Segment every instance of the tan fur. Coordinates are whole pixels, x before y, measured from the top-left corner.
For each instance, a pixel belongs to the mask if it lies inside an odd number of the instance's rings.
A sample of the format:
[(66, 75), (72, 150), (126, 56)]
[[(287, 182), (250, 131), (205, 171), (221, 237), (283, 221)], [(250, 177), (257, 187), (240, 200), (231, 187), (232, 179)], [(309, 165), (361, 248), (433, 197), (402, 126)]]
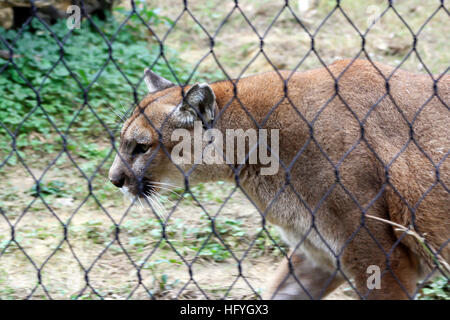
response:
[[(292, 166), (289, 175), (291, 184), (274, 200), (275, 194), (286, 184), (286, 172), (281, 165), (278, 174), (265, 176), (259, 174), (260, 165), (245, 165), (239, 174), (239, 183), (263, 213), (270, 205), (266, 218), (272, 223), (280, 227), (284, 238), (294, 250), (292, 263), (297, 279), (304, 280), (306, 289), (312, 293), (310, 297), (289, 276), (289, 270), (285, 265), (281, 267), (279, 277), (268, 297), (279, 298), (321, 298), (342, 282), (345, 277), (353, 279), (358, 292), (366, 298), (385, 299), (409, 298), (415, 292), (417, 280), (426, 275), (435, 264), (427, 251), (410, 235), (404, 236), (389, 224), (362, 217), (361, 207), (369, 214), (407, 226), (412, 225), (414, 215), (414, 229), (424, 236), (429, 246), (438, 251), (447, 262), (450, 258), (450, 247), (447, 243), (450, 233), (450, 221), (448, 209), (450, 205), (450, 160), (448, 154), (450, 147), (450, 111), (450, 76), (443, 76), (436, 85), (439, 98), (433, 95), (433, 82), (429, 75), (420, 75), (398, 70), (390, 77), (394, 68), (376, 63), (377, 69), (366, 60), (356, 60), (349, 66), (350, 60), (343, 60), (324, 68), (301, 73), (279, 72), (287, 80), (287, 91), (289, 99), (285, 98), (283, 81), (277, 72), (260, 74), (234, 81), (237, 93), (234, 99), (233, 82), (225, 81), (210, 84), (216, 98), (216, 116), (220, 113), (214, 127), (220, 130), (257, 128), (242, 106), (260, 123), (264, 120), (263, 128), (280, 130), (280, 159), (288, 167), (301, 148), (305, 149)], [(138, 186), (129, 169), (150, 176), (152, 180), (184, 184), (183, 176), (171, 162), (164, 150), (169, 154), (175, 142), (170, 141), (171, 131), (180, 126), (173, 112), (182, 99), (181, 88), (176, 86), (151, 94), (144, 99), (122, 128), (120, 153), (126, 165), (117, 156), (109, 176), (125, 175), (128, 187), (133, 194), (137, 193)], [(189, 182), (222, 180), (235, 181), (235, 176), (228, 165), (210, 165), (200, 164), (189, 177)], [(136, 160), (130, 156), (130, 143), (138, 138), (158, 143), (158, 135), (148, 120), (161, 130), (162, 140), (148, 166), (142, 165), (150, 159), (144, 155)], [(385, 271), (381, 280), (381, 289), (367, 290), (367, 267), (375, 264)], [(410, 141), (410, 130), (406, 120), (413, 123), (414, 140)], [(355, 117), (364, 125), (364, 138), (360, 142), (361, 128)], [(380, 72), (390, 78), (388, 95), (385, 81)], [(338, 261), (343, 274), (339, 272), (331, 279)], [(432, 162), (439, 167), (439, 183)], [(330, 73), (339, 78), (337, 89)], [(187, 171), (192, 166), (186, 165), (179, 168)], [(310, 128), (304, 120), (312, 123)]]

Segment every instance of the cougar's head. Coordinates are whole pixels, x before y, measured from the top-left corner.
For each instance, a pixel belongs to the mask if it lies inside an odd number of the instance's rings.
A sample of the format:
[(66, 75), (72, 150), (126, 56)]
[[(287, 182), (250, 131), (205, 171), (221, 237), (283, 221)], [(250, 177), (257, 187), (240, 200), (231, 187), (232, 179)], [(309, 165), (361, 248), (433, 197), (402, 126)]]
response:
[(171, 156), (174, 146), (179, 143), (179, 136), (174, 138), (174, 130), (182, 128), (189, 131), (193, 130), (195, 121), (201, 121), (205, 123), (211, 123), (214, 117), (216, 105), (214, 92), (208, 84), (197, 84), (182, 88), (159, 76), (147, 69), (144, 77), (149, 93), (140, 103), (123, 125), (120, 135), (120, 144), (117, 154), (109, 171), (109, 179), (114, 185), (133, 198), (137, 196), (143, 197), (166, 188), (168, 184), (179, 186), (184, 186), (184, 173), (188, 172), (192, 164), (188, 163), (180, 163), (176, 165)]

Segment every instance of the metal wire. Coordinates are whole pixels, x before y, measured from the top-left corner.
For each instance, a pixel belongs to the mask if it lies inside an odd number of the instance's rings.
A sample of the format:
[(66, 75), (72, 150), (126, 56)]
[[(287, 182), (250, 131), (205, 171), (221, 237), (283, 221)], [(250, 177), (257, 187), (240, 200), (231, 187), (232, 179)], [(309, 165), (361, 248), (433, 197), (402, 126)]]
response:
[[(10, 228), (10, 237), (5, 247), (0, 253), (0, 262), (8, 247), (14, 244), (35, 269), (37, 281), (26, 298), (30, 298), (40, 286), (48, 298), (53, 299), (42, 278), (42, 269), (63, 245), (67, 244), (78, 266), (83, 270), (85, 284), (75, 298), (79, 298), (89, 289), (100, 298), (105, 298), (91, 283), (90, 272), (107, 250), (115, 243), (119, 245), (136, 271), (136, 284), (127, 297), (131, 298), (140, 286), (154, 299), (152, 292), (144, 283), (141, 272), (145, 263), (150, 260), (162, 241), (166, 242), (187, 268), (189, 280), (179, 291), (176, 298), (180, 297), (189, 285), (193, 284), (205, 299), (210, 298), (195, 279), (193, 265), (198, 261), (200, 252), (212, 237), (216, 237), (236, 262), (238, 274), (232, 284), (226, 288), (226, 298), (239, 279), (243, 279), (255, 296), (261, 297), (242, 272), (242, 263), (247, 258), (259, 235), (265, 234), (288, 262), (292, 275), (300, 287), (312, 298), (303, 284), (293, 272), (292, 258), (271, 235), (266, 225), (266, 214), (273, 204), (285, 190), (291, 190), (313, 218), (313, 222), (295, 249), (301, 246), (310, 233), (315, 232), (334, 256), (337, 266), (328, 283), (339, 273), (343, 276), (360, 298), (368, 297), (358, 291), (341, 268), (339, 263), (345, 248), (361, 230), (365, 230), (384, 253), (388, 262), (383, 274), (390, 273), (402, 287), (401, 282), (390, 269), (389, 262), (390, 255), (406, 234), (399, 238), (392, 249), (388, 253), (365, 224), (365, 215), (389, 186), (410, 210), (415, 231), (415, 212), (420, 204), (433, 188), (440, 184), (448, 193), (448, 188), (440, 178), (440, 167), (448, 156), (448, 151), (438, 164), (424, 151), (414, 136), (414, 122), (430, 100), (436, 97), (449, 110), (448, 106), (438, 93), (437, 83), (447, 73), (448, 67), (438, 78), (432, 74), (417, 51), (417, 38), (425, 27), (440, 10), (449, 15), (443, 0), (415, 33), (397, 10), (394, 1), (389, 0), (378, 19), (390, 12), (395, 14), (411, 34), (413, 40), (411, 48), (388, 77), (372, 61), (366, 49), (368, 34), (374, 26), (375, 22), (365, 30), (360, 30), (351, 19), (338, 0), (333, 8), (315, 30), (310, 30), (294, 12), (291, 1), (286, 0), (263, 34), (259, 32), (241, 8), (238, 0), (213, 33), (207, 31), (191, 10), (187, 0), (182, 1), (182, 10), (163, 37), (158, 37), (152, 26), (141, 17), (134, 1), (130, 0), (132, 10), (109, 39), (86, 12), (85, 1), (80, 1), (82, 15), (101, 36), (108, 49), (108, 58), (89, 85), (85, 86), (80, 82), (64, 59), (64, 47), (72, 32), (68, 32), (63, 38), (59, 38), (48, 24), (38, 16), (35, 0), (30, 0), (30, 15), (20, 29), (14, 41), (7, 41), (0, 33), (0, 41), (7, 49), (10, 58), (0, 70), (0, 74), (11, 66), (36, 96), (37, 103), (23, 119), (14, 131), (10, 131), (4, 123), (0, 124), (11, 139), (11, 151), (0, 163), (0, 168), (4, 168), (11, 157), (16, 156), (27, 174), (31, 176), (36, 186), (35, 198), (29, 203), (15, 222), (11, 223), (1, 206), (0, 213)], [(284, 163), (279, 159), (281, 167), (285, 172), (286, 182), (273, 198), (263, 213), (242, 187), (239, 175), (243, 165), (239, 167), (230, 166), (234, 174), (235, 186), (215, 214), (208, 211), (192, 191), (189, 184), (189, 176), (195, 169), (196, 165), (187, 173), (175, 164), (185, 178), (185, 194), (190, 194), (200, 211), (206, 215), (211, 224), (211, 232), (191, 261), (187, 261), (177, 249), (166, 232), (166, 223), (155, 213), (162, 229), (162, 236), (141, 264), (134, 261), (120, 239), (121, 225), (136, 200), (125, 211), (120, 221), (116, 221), (104, 207), (93, 190), (92, 182), (113, 151), (117, 152), (115, 135), (88, 100), (89, 92), (107, 66), (112, 63), (128, 85), (132, 88), (135, 105), (139, 104), (138, 87), (144, 79), (135, 84), (127, 77), (114, 57), (113, 43), (119, 33), (132, 16), (136, 16), (159, 44), (159, 53), (149, 67), (153, 68), (159, 60), (163, 60), (180, 86), (184, 87), (192, 78), (202, 62), (211, 56), (227, 80), (232, 80), (217, 56), (216, 37), (233, 14), (240, 14), (259, 40), (259, 49), (255, 56), (243, 67), (237, 81), (232, 81), (234, 96), (220, 111), (219, 118), (233, 102), (237, 102), (258, 129), (262, 128), (273, 112), (283, 102), (288, 102), (301, 120), (307, 124), (310, 130), (310, 135), (304, 145), (297, 153), (291, 163)], [(389, 163), (383, 164), (386, 175), (382, 188), (367, 206), (363, 207), (342, 182), (339, 170), (347, 156), (361, 144), (366, 146), (379, 162), (383, 163), (364, 135), (364, 127), (369, 116), (384, 98), (389, 98), (410, 129), (410, 138)], [(284, 96), (259, 123), (238, 97), (236, 87), (239, 79), (256, 59), (262, 55), (284, 83)], [(88, 185), (89, 193), (73, 212), (67, 222), (61, 220), (42, 195), (42, 179), (63, 155), (67, 155), (73, 165), (85, 179)], [(335, 92), (321, 108), (312, 121), (308, 121), (288, 95), (287, 86), (292, 76), (310, 55), (315, 56), (335, 82)], [(92, 197), (114, 226), (114, 237), (89, 265), (84, 265), (75, 252), (68, 236), (68, 228), (80, 209)], [(16, 42), (33, 20), (39, 21), (51, 35), (60, 49), (59, 55), (43, 78), (41, 86), (37, 87), (32, 85), (16, 63), (14, 54)], [(314, 222), (314, 216), (337, 186), (341, 188), (361, 211), (361, 224), (347, 240), (341, 251), (335, 252), (321, 235)], [(259, 213), (262, 221), (261, 229), (240, 259), (215, 228), (215, 221), (222, 210), (237, 191), (242, 192)], [(331, 160), (314, 135), (314, 124), (320, 115), (334, 99), (340, 99), (359, 125), (361, 133), (359, 138), (337, 163)], [(84, 172), (68, 150), (67, 136), (79, 115), (86, 107), (109, 135), (112, 149), (90, 177)], [(286, 12), (291, 14), (301, 30), (307, 33), (311, 41), (309, 49), (298, 63), (288, 78), (284, 79), (264, 50), (265, 40), (268, 34), (281, 15)], [(39, 198), (46, 208), (62, 227), (62, 239), (51, 253), (40, 266), (31, 258), (16, 237), (17, 225)], [(58, 154), (39, 176), (34, 174), (18, 151), (17, 138), (24, 122), (40, 110), (62, 141)], [(336, 77), (322, 59), (317, 49), (317, 34), (335, 12), (340, 12), (361, 39), (361, 48), (344, 71)], [(185, 84), (177, 77), (164, 50), (164, 43), (184, 15), (189, 16), (209, 39), (209, 51), (196, 63)], [(386, 83), (386, 92), (370, 109), (361, 120), (341, 95), (339, 89), (339, 81), (347, 69), (360, 57), (367, 58)], [(311, 144), (317, 147), (336, 173), (336, 181), (322, 197), (315, 208), (311, 208), (291, 184), (290, 170), (305, 150)], [(416, 204), (409, 204), (389, 179), (389, 169), (411, 143), (433, 164), (437, 179), (423, 194)], [(433, 83), (434, 92), (419, 109), (410, 122), (391, 95), (389, 81), (397, 71), (412, 54), (416, 55)], [(63, 64), (81, 91), (83, 102), (65, 131), (61, 131), (41, 103), (43, 85), (59, 63)], [(445, 274), (437, 263), (431, 274), (422, 282), (422, 286), (434, 272)], [(162, 134), (141, 109), (141, 112), (159, 135), (162, 142)], [(168, 215), (168, 221), (180, 203), (182, 199), (178, 199)], [(170, 153), (161, 142), (160, 148), (170, 159)], [(412, 300), (421, 286), (412, 296), (405, 291)], [(246, 154), (247, 161), (253, 149)], [(439, 251), (448, 245), (448, 240)]]

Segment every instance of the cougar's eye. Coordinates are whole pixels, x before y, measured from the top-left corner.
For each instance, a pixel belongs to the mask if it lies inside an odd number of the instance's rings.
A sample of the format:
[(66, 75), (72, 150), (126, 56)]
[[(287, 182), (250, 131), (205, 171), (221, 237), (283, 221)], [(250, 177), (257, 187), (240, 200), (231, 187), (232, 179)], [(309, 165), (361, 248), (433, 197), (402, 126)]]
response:
[(133, 153), (134, 155), (146, 153), (151, 147), (151, 145), (149, 144), (137, 144), (133, 151)]

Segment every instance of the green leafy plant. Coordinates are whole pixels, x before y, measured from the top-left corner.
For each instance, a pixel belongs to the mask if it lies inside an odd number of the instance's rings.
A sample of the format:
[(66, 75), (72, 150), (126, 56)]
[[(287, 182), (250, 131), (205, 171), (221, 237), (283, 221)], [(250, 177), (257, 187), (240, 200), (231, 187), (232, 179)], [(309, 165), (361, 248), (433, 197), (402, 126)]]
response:
[[(164, 295), (166, 291), (174, 289), (179, 283), (179, 279), (175, 279), (170, 282), (169, 277), (162, 269), (161, 271), (161, 266), (169, 264), (174, 264), (179, 265), (183, 264), (181, 262), (175, 259), (170, 259), (163, 257), (164, 258), (153, 261), (150, 261), (144, 264), (143, 268), (151, 271), (153, 278), (153, 290), (151, 290), (152, 295), (160, 296)], [(139, 264), (143, 264), (143, 261), (140, 261)]]
[(52, 195), (56, 197), (63, 197), (67, 196), (67, 192), (64, 190), (65, 182), (64, 182), (57, 180), (53, 180), (55, 181), (51, 181), (46, 184), (40, 183), (39, 186), (39, 193), (36, 184), (31, 188), (30, 192), (32, 196), (38, 196), (38, 194), (40, 194), (45, 197), (46, 196)]
[(448, 280), (444, 277), (439, 277), (422, 289), (420, 293), (417, 298), (420, 300), (450, 300), (450, 285)]
[[(211, 259), (218, 262), (223, 261), (232, 256), (231, 253), (217, 236), (208, 237), (213, 232), (211, 222), (206, 225), (199, 227), (195, 227), (183, 230), (183, 244), (199, 254), (198, 255), (204, 258)], [(216, 234), (226, 243), (233, 248), (237, 247), (246, 234), (245, 233), (241, 226), (243, 222), (221, 217), (217, 217), (214, 221), (214, 229)], [(210, 220), (207, 216), (203, 215), (201, 220)]]

